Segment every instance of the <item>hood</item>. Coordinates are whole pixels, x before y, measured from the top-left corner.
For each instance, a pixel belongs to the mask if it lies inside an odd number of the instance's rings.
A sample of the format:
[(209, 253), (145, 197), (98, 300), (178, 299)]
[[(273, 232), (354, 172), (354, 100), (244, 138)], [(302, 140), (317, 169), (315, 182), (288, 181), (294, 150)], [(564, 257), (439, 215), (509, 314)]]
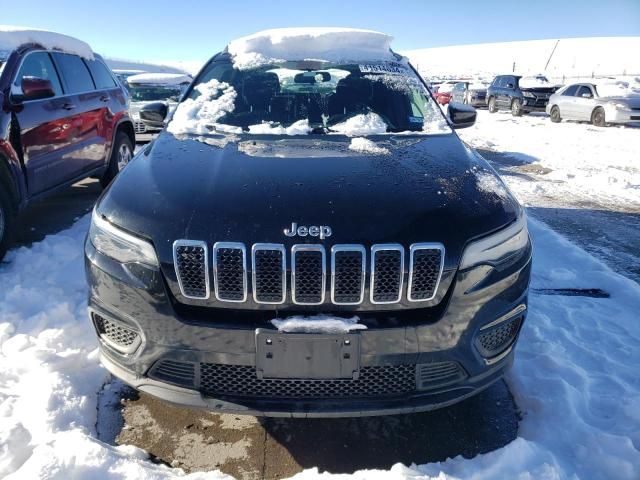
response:
[(629, 108), (637, 109), (640, 108), (640, 95), (633, 95), (629, 96), (604, 97), (600, 97), (600, 100), (607, 102), (616, 103), (621, 103), (629, 106)]
[(293, 223), (308, 226), (330, 226), (334, 234), (323, 242), (325, 247), (340, 243), (374, 244), (398, 242), (406, 246), (416, 242), (442, 242), (447, 250), (447, 268), (457, 268), (459, 254), (467, 241), (505, 226), (515, 220), (520, 207), (488, 164), (464, 145), (455, 134), (414, 137), (406, 136), (369, 137), (387, 153), (359, 153), (349, 149), (351, 139), (342, 136), (318, 135), (306, 137), (259, 136), (243, 135), (230, 142), (230, 137), (210, 138), (208, 144), (191, 137), (178, 138), (164, 130), (141, 154), (135, 157), (105, 193), (97, 207), (99, 212), (114, 224), (152, 240), (163, 262), (171, 262), (173, 242), (177, 239), (204, 240), (211, 245), (217, 241), (243, 242), (248, 246), (254, 243), (283, 243), (288, 248), (295, 243), (321, 243), (317, 237), (286, 237), (282, 231)]

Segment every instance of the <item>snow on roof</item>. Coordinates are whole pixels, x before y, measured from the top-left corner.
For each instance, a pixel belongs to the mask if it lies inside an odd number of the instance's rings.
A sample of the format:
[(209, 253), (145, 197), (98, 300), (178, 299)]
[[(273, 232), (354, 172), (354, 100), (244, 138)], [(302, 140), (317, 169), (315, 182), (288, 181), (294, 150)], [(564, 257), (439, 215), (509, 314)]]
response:
[(331, 62), (360, 61), (371, 61), (394, 60), (395, 56), (389, 48), (393, 37), (376, 31), (347, 28), (314, 27), (316, 28), (284, 28), (263, 31), (234, 40), (228, 44), (227, 50), (233, 57), (234, 65), (240, 69), (246, 69), (269, 63), (300, 60), (314, 60)]
[(184, 74), (162, 73), (140, 73), (142, 74), (133, 75), (127, 78), (127, 82), (130, 84), (165, 85), (179, 85), (185, 83), (191, 83), (192, 79), (189, 75)]
[(72, 37), (62, 34), (43, 30), (33, 29), (26, 27), (4, 25), (0, 25), (0, 50), (13, 50), (27, 44), (37, 44), (47, 49), (54, 50), (59, 50), (68, 53), (75, 54), (90, 60), (94, 59), (94, 54), (91, 48), (87, 43)]

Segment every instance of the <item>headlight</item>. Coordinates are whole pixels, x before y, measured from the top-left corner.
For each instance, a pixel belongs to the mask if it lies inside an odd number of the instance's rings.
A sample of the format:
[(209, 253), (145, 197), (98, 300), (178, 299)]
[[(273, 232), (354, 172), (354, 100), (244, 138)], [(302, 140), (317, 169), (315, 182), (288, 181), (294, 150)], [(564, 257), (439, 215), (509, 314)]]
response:
[(495, 264), (506, 260), (526, 247), (529, 241), (526, 215), (524, 212), (514, 224), (488, 237), (481, 239), (470, 244), (465, 248), (461, 262), (460, 269), (464, 269), (482, 264)]
[(616, 109), (621, 110), (625, 110), (629, 108), (630, 107), (626, 104), (617, 102), (612, 102), (612, 106)]
[(525, 91), (521, 93), (524, 95), (522, 96), (529, 98), (535, 98), (535, 96), (534, 94), (530, 92)]
[(103, 254), (123, 264), (130, 263), (140, 263), (155, 267), (159, 267), (159, 264), (156, 253), (153, 247), (150, 243), (132, 235), (116, 227), (99, 216), (94, 209), (92, 216), (92, 220), (89, 232), (89, 239), (96, 249)]

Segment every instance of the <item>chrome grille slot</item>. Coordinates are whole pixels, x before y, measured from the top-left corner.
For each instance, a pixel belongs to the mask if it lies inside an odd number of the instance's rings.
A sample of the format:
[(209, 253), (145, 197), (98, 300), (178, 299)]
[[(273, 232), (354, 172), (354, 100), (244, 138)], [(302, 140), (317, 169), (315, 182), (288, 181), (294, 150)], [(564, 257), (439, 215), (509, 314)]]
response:
[(413, 244), (410, 248), (409, 280), (407, 297), (409, 301), (416, 302), (432, 300), (436, 295), (442, 272), (444, 263), (444, 248), (443, 244), (425, 243)]
[(215, 293), (217, 299), (221, 301), (232, 302), (243, 302), (247, 300), (246, 254), (244, 244), (231, 242), (216, 242), (214, 246), (213, 258), (214, 264), (214, 271)]
[(293, 303), (303, 305), (314, 305), (323, 303), (325, 296), (326, 264), (326, 256), (324, 247), (320, 245), (296, 245), (292, 246), (291, 265), (292, 293)]
[(333, 304), (354, 305), (362, 303), (364, 295), (366, 260), (366, 255), (364, 247), (360, 245), (334, 245), (331, 251), (331, 299)]
[(208, 299), (210, 294), (207, 244), (205, 242), (186, 240), (176, 240), (173, 246), (174, 265), (179, 286), (181, 292), (184, 297), (192, 299)]
[(373, 245), (371, 251), (371, 280), (370, 295), (371, 303), (375, 304), (396, 303), (401, 300), (404, 272), (404, 249), (401, 245), (395, 244), (380, 244), (378, 245)]
[(253, 295), (255, 302), (267, 304), (280, 304), (284, 303), (286, 295), (286, 253), (284, 245), (278, 244), (254, 244), (252, 248), (252, 273)]

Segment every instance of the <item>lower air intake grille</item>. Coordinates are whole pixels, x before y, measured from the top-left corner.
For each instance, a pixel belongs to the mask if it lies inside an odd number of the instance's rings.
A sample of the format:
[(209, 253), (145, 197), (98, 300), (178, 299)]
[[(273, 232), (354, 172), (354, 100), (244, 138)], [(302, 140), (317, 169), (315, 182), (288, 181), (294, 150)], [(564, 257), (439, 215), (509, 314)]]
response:
[(292, 251), (292, 277), (293, 299), (295, 303), (302, 304), (318, 304), (322, 303), (324, 299), (325, 277), (325, 259), (324, 250), (317, 249), (311, 250), (302, 249)]
[(150, 377), (158, 380), (185, 387), (194, 387), (195, 371), (195, 364), (186, 362), (167, 360), (163, 360), (156, 363), (149, 373)]
[(484, 356), (489, 357), (497, 355), (509, 347), (515, 338), (519, 330), (522, 321), (522, 317), (517, 317), (501, 323), (497, 325), (481, 332), (476, 339), (476, 344), (480, 352)]
[(202, 363), (200, 375), (200, 390), (209, 396), (260, 397), (270, 399), (293, 399), (297, 398), (320, 399), (391, 396), (410, 393), (416, 391), (416, 366), (412, 364), (364, 367), (360, 369), (360, 376), (358, 380), (342, 379), (321, 380), (313, 379), (257, 379), (255, 367), (248, 366)]
[(436, 362), (438, 363), (420, 364), (417, 367), (417, 373), (418, 389), (423, 390), (437, 388), (456, 383), (465, 378), (466, 374), (457, 362)]
[(121, 323), (110, 320), (94, 312), (92, 315), (95, 327), (100, 337), (117, 350), (123, 353), (128, 353), (136, 349), (141, 341), (139, 335), (136, 330)]
[(186, 241), (183, 243), (176, 242), (174, 245), (174, 258), (176, 273), (181, 291), (182, 295), (188, 298), (199, 299), (206, 299), (209, 295), (207, 255), (207, 249), (206, 244), (197, 242), (190, 242)]

